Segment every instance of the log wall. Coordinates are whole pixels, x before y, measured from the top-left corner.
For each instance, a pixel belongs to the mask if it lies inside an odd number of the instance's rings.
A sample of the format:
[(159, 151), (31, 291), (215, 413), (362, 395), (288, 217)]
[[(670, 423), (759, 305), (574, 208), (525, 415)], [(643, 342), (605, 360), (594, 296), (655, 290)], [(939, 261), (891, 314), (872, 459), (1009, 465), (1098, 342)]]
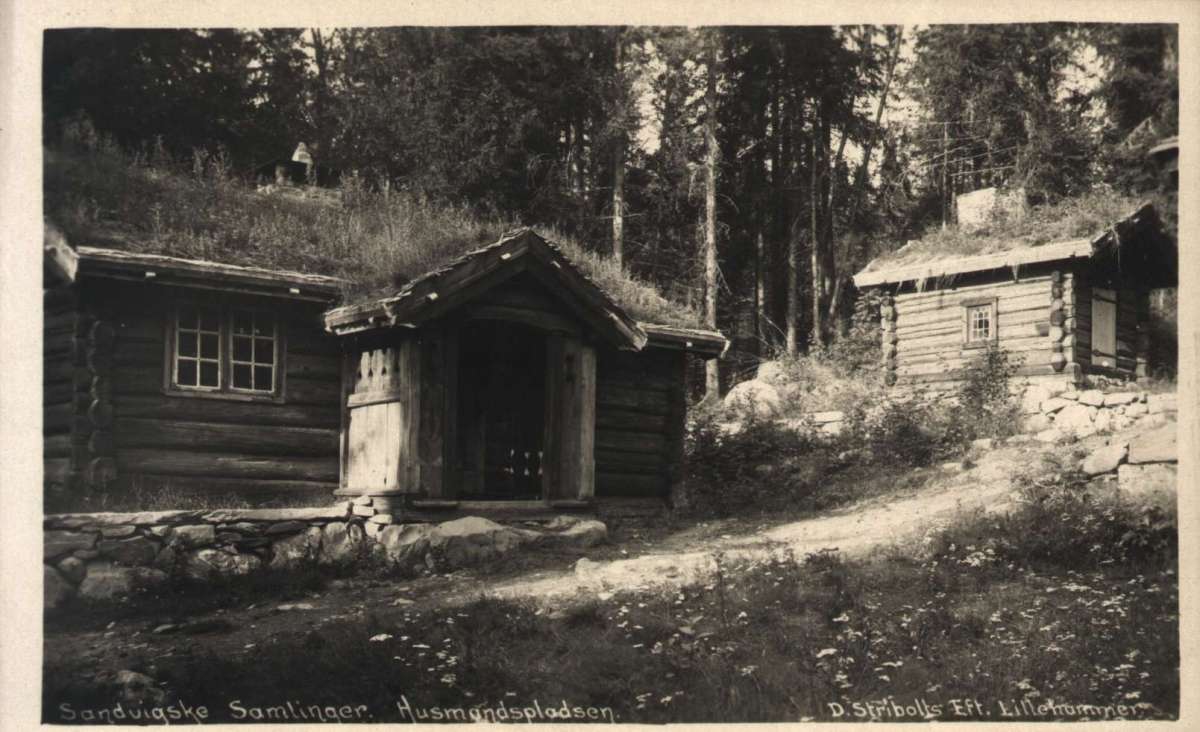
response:
[(1022, 277), (1014, 282), (1010, 276), (924, 292), (901, 292), (894, 297), (895, 374), (899, 383), (927, 382), (957, 378), (979, 353), (979, 347), (964, 347), (964, 301), (995, 297), (997, 313), (997, 344), (1021, 361), (1021, 370), (1026, 373), (1053, 373), (1051, 365), (1052, 348), (1048, 337), (1051, 300), (1051, 276), (1046, 272)]
[(595, 488), (597, 497), (667, 497), (681, 476), (685, 401), (685, 358), (684, 353), (659, 349), (647, 349), (637, 354), (598, 348), (597, 362), (595, 453)]
[(320, 329), (320, 305), (265, 298), (237, 301), (279, 314), (283, 344), (283, 390), (281, 400), (251, 400), (181, 395), (164, 389), (167, 325), (178, 292), (149, 284), (91, 282), (80, 287), (86, 308), (111, 326), (111, 366), (107, 383), (90, 396), (108, 396), (111, 425), (105, 444), (110, 445), (117, 488), (151, 491), (168, 486), (187, 492), (234, 493), (256, 503), (275, 499), (327, 501), (338, 486), (341, 360), (339, 343)]
[[(1080, 365), (1084, 373), (1133, 377), (1137, 375), (1138, 361), (1142, 338), (1139, 314), (1144, 308), (1145, 295), (1127, 283), (1107, 281), (1101, 282), (1099, 273), (1079, 269), (1071, 278), (1073, 285), (1070, 291), (1068, 320), (1075, 362)], [(1092, 329), (1091, 324), (1093, 287), (1111, 289), (1117, 293), (1116, 356), (1116, 370), (1092, 365)]]

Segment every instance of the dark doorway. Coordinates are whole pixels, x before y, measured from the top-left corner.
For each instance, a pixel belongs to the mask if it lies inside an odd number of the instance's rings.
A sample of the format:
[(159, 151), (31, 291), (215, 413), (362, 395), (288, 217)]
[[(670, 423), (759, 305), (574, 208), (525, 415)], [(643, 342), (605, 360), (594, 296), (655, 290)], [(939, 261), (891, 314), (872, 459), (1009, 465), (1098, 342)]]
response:
[(465, 499), (518, 500), (537, 500), (542, 498), (542, 469), (546, 360), (545, 335), (538, 330), (518, 324), (500, 321), (482, 320), (468, 323), (460, 330), (458, 389), (458, 427), (457, 451), (461, 480), (459, 495)]

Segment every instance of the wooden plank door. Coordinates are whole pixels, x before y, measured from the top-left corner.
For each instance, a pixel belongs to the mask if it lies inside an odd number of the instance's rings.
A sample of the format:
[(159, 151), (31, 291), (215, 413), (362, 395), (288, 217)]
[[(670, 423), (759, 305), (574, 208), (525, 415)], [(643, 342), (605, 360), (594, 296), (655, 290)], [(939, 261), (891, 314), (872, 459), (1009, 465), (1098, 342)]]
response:
[(353, 392), (347, 399), (348, 419), (346, 493), (372, 495), (419, 492), (419, 459), (418, 454), (420, 349), (416, 340), (408, 340), (394, 346), (364, 350), (360, 355)]
[(1117, 332), (1117, 296), (1114, 290), (1096, 288), (1092, 289), (1092, 320), (1091, 341), (1092, 347), (1091, 364), (1116, 369)]

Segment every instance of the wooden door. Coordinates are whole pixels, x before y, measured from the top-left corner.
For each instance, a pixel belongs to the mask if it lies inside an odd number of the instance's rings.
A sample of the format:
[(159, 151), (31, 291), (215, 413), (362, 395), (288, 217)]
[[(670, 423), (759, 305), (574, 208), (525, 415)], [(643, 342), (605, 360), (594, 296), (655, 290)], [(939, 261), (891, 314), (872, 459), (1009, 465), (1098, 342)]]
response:
[(355, 376), (353, 393), (347, 398), (348, 420), (346, 493), (373, 495), (419, 492), (418, 432), (419, 426), (419, 379), (420, 353), (418, 343), (411, 339), (395, 346), (365, 350), (361, 353)]
[(1117, 365), (1116, 357), (1117, 297), (1115, 290), (1095, 288), (1092, 291), (1092, 322), (1091, 341), (1092, 345), (1091, 364), (1115, 369)]
[(543, 490), (547, 500), (590, 500), (594, 494), (594, 454), (596, 379), (596, 356), (594, 348), (575, 337), (553, 334), (548, 337), (546, 350), (545, 455), (543, 462)]

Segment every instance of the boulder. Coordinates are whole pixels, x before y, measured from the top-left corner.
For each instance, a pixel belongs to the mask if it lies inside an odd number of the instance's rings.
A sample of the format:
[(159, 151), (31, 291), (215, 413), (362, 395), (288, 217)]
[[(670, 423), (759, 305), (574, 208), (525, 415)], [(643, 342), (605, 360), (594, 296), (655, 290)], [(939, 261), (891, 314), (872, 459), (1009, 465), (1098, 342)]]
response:
[(321, 527), (309, 527), (306, 531), (275, 541), (272, 545), (272, 551), (271, 568), (292, 568), (304, 563), (315, 561), (319, 552), (323, 533)]
[(579, 521), (563, 531), (545, 535), (544, 540), (547, 546), (563, 549), (583, 549), (591, 547), (603, 542), (607, 539), (607, 527), (603, 522), (593, 519)]
[(600, 569), (600, 563), (585, 557), (578, 560), (574, 566), (574, 573), (580, 577), (584, 577), (594, 573)]
[(100, 527), (102, 537), (106, 539), (110, 539), (130, 537), (137, 531), (137, 526), (126, 524), (124, 525), (104, 526)]
[(101, 555), (119, 564), (130, 566), (140, 566), (149, 565), (155, 558), (159, 551), (159, 547), (155, 541), (143, 536), (137, 536), (126, 539), (108, 541), (104, 539), (98, 543), (96, 548), (100, 551)]
[(1053, 443), (1058, 441), (1063, 437), (1063, 433), (1057, 429), (1051, 428), (1039, 432), (1034, 436), (1038, 441), (1046, 443)]
[(364, 534), (362, 527), (356, 524), (334, 522), (324, 526), (319, 559), (323, 563), (338, 564), (350, 562), (356, 558), (362, 549)]
[(1139, 399), (1139, 394), (1131, 392), (1121, 392), (1117, 393), (1104, 394), (1103, 406), (1114, 406), (1125, 405), (1137, 402)]
[(126, 594), (136, 588), (153, 586), (166, 581), (167, 575), (163, 571), (142, 567), (124, 567), (105, 561), (89, 563), (87, 575), (79, 586), (79, 596), (89, 599), (109, 599)]
[(1112, 424), (1113, 410), (1109, 409), (1099, 409), (1093, 419), (1092, 428), (1097, 432), (1103, 432), (1109, 430)]
[(173, 544), (177, 544), (184, 548), (198, 548), (212, 545), (216, 538), (215, 526), (209, 524), (194, 524), (174, 527), (171, 540)]
[(68, 600), (75, 592), (74, 587), (57, 571), (48, 565), (44, 565), (44, 577), (43, 596), (45, 609), (55, 609)]
[(545, 524), (545, 528), (550, 531), (561, 531), (569, 528), (587, 519), (579, 516), (565, 514), (557, 516)]
[(1080, 403), (1068, 406), (1056, 413), (1054, 421), (1055, 427), (1061, 431), (1065, 432), (1091, 429), (1092, 422), (1097, 411), (1095, 407), (1086, 406)]
[(786, 380), (786, 374), (782, 364), (778, 361), (765, 361), (758, 364), (754, 380), (775, 384)]
[(57, 566), (60, 573), (69, 581), (76, 584), (82, 581), (87, 572), (87, 566), (84, 561), (72, 556), (62, 559)]
[(1104, 404), (1104, 399), (1105, 395), (1099, 389), (1091, 389), (1078, 392), (1078, 402), (1085, 405), (1098, 407)]
[(79, 550), (89, 550), (95, 546), (97, 537), (95, 534), (69, 531), (45, 531), (43, 537), (44, 559), (52, 559)]
[(185, 574), (196, 579), (205, 579), (215, 576), (224, 576), (245, 575), (262, 566), (262, 560), (258, 557), (251, 554), (242, 554), (225, 552), (217, 549), (208, 548), (198, 550), (189, 556), (184, 570)]
[(1118, 483), (1121, 491), (1125, 496), (1142, 504), (1156, 506), (1174, 514), (1176, 507), (1177, 474), (1175, 465), (1168, 463), (1155, 463), (1136, 465), (1122, 464), (1118, 470)]
[(361, 495), (356, 497), (351, 501), (352, 505), (359, 506), (371, 506), (373, 502), (373, 497), (368, 495)]
[(1021, 403), (1022, 414), (1034, 414), (1038, 412), (1041, 404), (1050, 399), (1051, 395), (1048, 389), (1043, 385), (1039, 385), (1030, 387), (1024, 391)]
[(727, 409), (740, 409), (749, 406), (760, 416), (769, 417), (777, 413), (781, 406), (782, 400), (777, 388), (765, 381), (760, 381), (756, 379), (740, 383), (731, 389), (722, 402)]
[(422, 560), (429, 548), (434, 531), (434, 527), (426, 524), (412, 524), (398, 525), (394, 524), (383, 528), (377, 540), (380, 545), (385, 549), (388, 559), (394, 563), (407, 565)]
[(1148, 412), (1148, 408), (1146, 404), (1142, 403), (1135, 403), (1126, 405), (1124, 415), (1130, 417), (1136, 417), (1144, 415)]
[(526, 544), (537, 540), (541, 535), (537, 532), (506, 527), (495, 522), (481, 517), (469, 516), (439, 524), (430, 537), (430, 550), (453, 567), (468, 566), (500, 557)]
[(368, 517), (374, 516), (376, 509), (368, 505), (355, 504), (352, 510), (353, 516)]
[(987, 451), (993, 449), (995, 442), (993, 438), (980, 438), (978, 439), (972, 440), (971, 444), (973, 448), (983, 451)]
[(1038, 433), (1050, 429), (1052, 425), (1050, 418), (1044, 414), (1038, 413), (1029, 416), (1025, 418), (1023, 425), (1025, 431), (1031, 433)]
[(1060, 398), (1066, 399), (1072, 401), (1077, 401), (1079, 397), (1079, 392), (1073, 389), (1068, 389), (1057, 395)]
[(1095, 476), (1116, 470), (1127, 455), (1127, 443), (1122, 442), (1106, 446), (1092, 452), (1082, 463), (1082, 471), (1089, 476)]
[(1148, 409), (1150, 413), (1155, 414), (1165, 412), (1177, 412), (1177, 401), (1176, 394), (1172, 393), (1164, 393), (1162, 394), (1152, 394), (1148, 396), (1147, 403)]
[(1140, 434), (1130, 442), (1128, 463), (1135, 464), (1169, 462), (1177, 462), (1177, 431), (1175, 425), (1168, 425), (1152, 431)]
[(1075, 403), (1075, 402), (1057, 397), (1054, 397), (1041, 402), (1039, 407), (1041, 412), (1047, 414), (1051, 414)]

